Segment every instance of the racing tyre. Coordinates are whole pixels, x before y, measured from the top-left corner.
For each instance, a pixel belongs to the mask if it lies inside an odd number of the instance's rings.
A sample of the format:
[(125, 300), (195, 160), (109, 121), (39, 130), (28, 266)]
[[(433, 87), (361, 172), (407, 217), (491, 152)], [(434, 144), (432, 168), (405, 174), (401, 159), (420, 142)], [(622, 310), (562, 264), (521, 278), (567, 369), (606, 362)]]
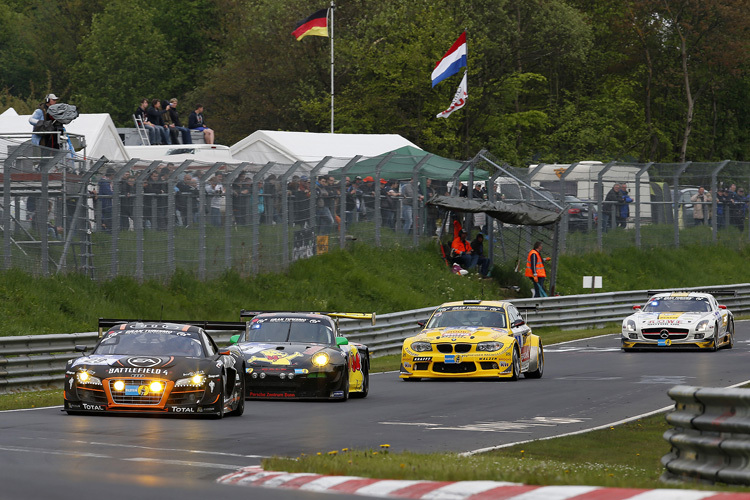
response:
[(727, 346), (727, 349), (732, 349), (734, 345), (735, 341), (735, 330), (733, 320), (730, 320), (729, 323), (727, 333), (729, 338), (729, 342)]
[(352, 398), (366, 398), (368, 394), (369, 390), (369, 361), (367, 361), (362, 364), (363, 380), (362, 391), (353, 393), (351, 395)]
[(540, 340), (539, 352), (538, 356), (539, 360), (537, 370), (530, 372), (524, 374), (525, 378), (530, 378), (537, 379), (542, 378), (543, 374), (544, 366), (544, 358), (543, 347)]
[(519, 378), (521, 370), (520, 356), (517, 347), (514, 347), (513, 351), (512, 360), (512, 373), (510, 379), (512, 381), (517, 381)]
[(218, 400), (221, 404), (220, 406), (220, 410), (216, 413), (212, 414), (211, 417), (213, 419), (222, 419), (224, 415), (224, 387), (222, 383), (222, 387), (219, 394)]
[[(244, 413), (245, 403), (245, 376), (238, 373), (236, 376), (240, 379), (239, 386), (239, 396), (240, 400), (236, 409), (233, 410), (226, 415), (230, 416), (240, 416)], [(242, 374), (244, 374), (245, 371), (243, 366)]]
[(717, 323), (715, 326), (715, 330), (713, 338), (713, 344), (711, 348), (711, 352), (715, 352), (719, 350), (719, 327)]

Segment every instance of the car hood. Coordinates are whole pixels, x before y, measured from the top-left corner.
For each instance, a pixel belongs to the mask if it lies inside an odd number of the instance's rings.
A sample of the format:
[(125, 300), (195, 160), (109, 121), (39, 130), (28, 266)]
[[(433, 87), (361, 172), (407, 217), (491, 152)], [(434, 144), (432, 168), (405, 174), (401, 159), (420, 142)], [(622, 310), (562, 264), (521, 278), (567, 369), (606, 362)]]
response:
[(208, 372), (209, 367), (216, 363), (211, 360), (204, 358), (168, 356), (99, 355), (91, 355), (77, 358), (70, 364), (69, 369), (74, 370), (84, 368), (89, 372), (99, 377), (126, 376), (140, 377), (144, 376), (177, 377), (188, 376), (198, 373)]
[(343, 360), (345, 356), (341, 349), (336, 346), (317, 344), (273, 343), (243, 343), (237, 345), (248, 364), (254, 364), (290, 366), (304, 364), (308, 363), (314, 354), (324, 351), (331, 356), (331, 361)]
[(500, 328), (476, 327), (456, 327), (432, 328), (423, 330), (415, 337), (411, 337), (415, 340), (434, 342), (457, 341), (467, 341), (476, 342), (494, 340), (502, 340), (503, 338), (510, 337), (511, 333), (508, 329)]
[(629, 318), (635, 321), (638, 326), (647, 327), (690, 325), (694, 324), (704, 319), (711, 318), (714, 314), (705, 312), (668, 312), (664, 313), (650, 312), (632, 314)]

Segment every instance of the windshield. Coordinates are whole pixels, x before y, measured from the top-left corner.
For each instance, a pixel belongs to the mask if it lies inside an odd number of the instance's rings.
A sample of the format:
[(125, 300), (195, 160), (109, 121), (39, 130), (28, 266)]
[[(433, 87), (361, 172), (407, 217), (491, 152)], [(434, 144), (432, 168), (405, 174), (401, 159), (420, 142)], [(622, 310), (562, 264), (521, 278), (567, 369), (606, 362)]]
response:
[(703, 297), (657, 297), (650, 300), (643, 308), (643, 312), (711, 312), (711, 307), (707, 298)]
[(305, 318), (256, 318), (249, 324), (246, 336), (247, 342), (281, 342), (304, 343), (334, 344), (332, 327), (319, 319)]
[(454, 306), (439, 309), (433, 314), (425, 328), (437, 328), (469, 326), (507, 328), (505, 310), (499, 307), (483, 306)]
[(110, 355), (146, 355), (169, 356), (186, 356), (190, 357), (203, 356), (203, 349), (197, 333), (162, 331), (144, 331), (140, 330), (130, 331), (121, 331), (117, 330), (106, 334), (95, 350), (93, 354)]

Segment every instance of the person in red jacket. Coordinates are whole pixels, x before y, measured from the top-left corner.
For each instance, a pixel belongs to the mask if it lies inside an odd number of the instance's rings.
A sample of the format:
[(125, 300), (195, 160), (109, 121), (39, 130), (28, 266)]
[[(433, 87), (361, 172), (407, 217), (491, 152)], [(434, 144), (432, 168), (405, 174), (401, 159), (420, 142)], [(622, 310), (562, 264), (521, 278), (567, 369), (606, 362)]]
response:
[(454, 238), (451, 247), (451, 255), (453, 258), (455, 263), (459, 264), (464, 269), (469, 269), (472, 263), (472, 257), (471, 253), (472, 249), (470, 242), (467, 239), (467, 234), (466, 230), (462, 228), (459, 221), (454, 221)]
[(544, 289), (544, 281), (546, 277), (546, 272), (544, 268), (543, 261), (541, 256), (542, 242), (536, 241), (534, 244), (533, 249), (529, 252), (526, 265), (525, 276), (532, 280), (534, 285), (532, 297), (546, 297), (547, 295)]

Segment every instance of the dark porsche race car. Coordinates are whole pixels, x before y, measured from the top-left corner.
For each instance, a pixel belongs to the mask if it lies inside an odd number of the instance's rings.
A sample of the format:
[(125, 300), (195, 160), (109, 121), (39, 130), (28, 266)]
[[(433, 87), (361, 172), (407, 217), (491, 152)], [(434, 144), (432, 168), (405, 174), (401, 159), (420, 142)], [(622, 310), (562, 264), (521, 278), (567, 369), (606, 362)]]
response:
[[(101, 337), (91, 354), (67, 361), (64, 392), (64, 410), (70, 414), (112, 412), (162, 413), (210, 415), (219, 418), (225, 415), (242, 415), (244, 408), (244, 362), (238, 349), (233, 347), (220, 349), (202, 327), (188, 324), (152, 321), (118, 323), (118, 320), (100, 320), (100, 329), (110, 327)], [(76, 346), (77, 351), (86, 351), (84, 346)]]
[(247, 324), (245, 332), (231, 339), (242, 352), (246, 367), (245, 384), (247, 398), (278, 399), (311, 399), (346, 400), (350, 397), (366, 397), (369, 390), (369, 350), (362, 344), (351, 343), (340, 335), (337, 317), (374, 319), (374, 314), (346, 313), (325, 313), (275, 312), (257, 313), (242, 311), (241, 316), (253, 318)]

